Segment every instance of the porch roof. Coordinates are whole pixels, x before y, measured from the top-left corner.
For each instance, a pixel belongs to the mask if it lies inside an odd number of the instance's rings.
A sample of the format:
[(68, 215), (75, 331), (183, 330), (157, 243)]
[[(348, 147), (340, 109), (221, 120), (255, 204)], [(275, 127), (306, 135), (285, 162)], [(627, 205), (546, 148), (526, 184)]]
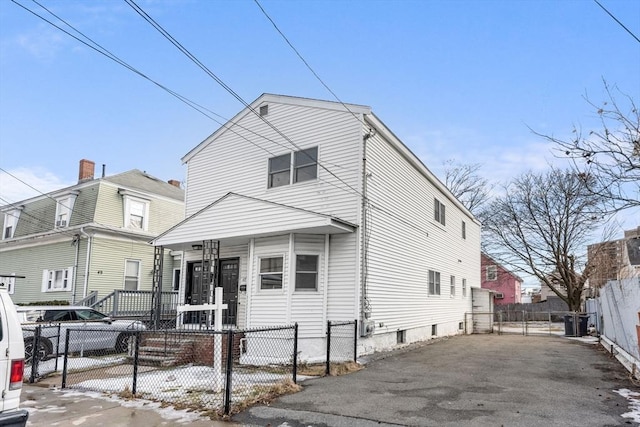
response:
[(191, 250), (192, 244), (200, 244), (204, 240), (218, 240), (227, 244), (244, 244), (252, 238), (265, 237), (290, 233), (321, 234), (352, 233), (358, 226), (332, 216), (273, 202), (233, 193), (227, 194), (184, 220), (152, 240), (151, 243), (156, 246), (162, 246), (175, 250)]

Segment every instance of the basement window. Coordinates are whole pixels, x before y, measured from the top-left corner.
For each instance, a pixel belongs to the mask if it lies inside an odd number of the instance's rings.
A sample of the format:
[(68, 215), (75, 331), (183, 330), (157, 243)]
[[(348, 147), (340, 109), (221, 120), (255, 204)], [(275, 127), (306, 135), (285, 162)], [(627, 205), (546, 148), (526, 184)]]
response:
[(401, 330), (397, 331), (397, 344), (401, 344), (406, 343), (406, 330)]
[(431, 335), (433, 336), (437, 336), (437, 325), (432, 325), (431, 330)]

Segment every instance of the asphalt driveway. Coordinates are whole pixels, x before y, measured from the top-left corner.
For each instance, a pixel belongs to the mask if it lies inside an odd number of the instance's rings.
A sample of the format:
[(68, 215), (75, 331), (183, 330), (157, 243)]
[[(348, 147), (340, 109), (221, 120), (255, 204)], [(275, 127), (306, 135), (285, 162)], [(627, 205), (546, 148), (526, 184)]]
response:
[(303, 382), (304, 390), (295, 394), (282, 397), (268, 406), (257, 406), (233, 417), (234, 422), (251, 425), (300, 427), (339, 426), (535, 426), (625, 426), (638, 424), (621, 416), (630, 411), (630, 401), (613, 391), (621, 389), (640, 391), (631, 381), (627, 372), (600, 346), (562, 337), (550, 336), (543, 337), (514, 335), (474, 335), (456, 337), (411, 346), (406, 349), (374, 357), (363, 370), (349, 375), (316, 379)]

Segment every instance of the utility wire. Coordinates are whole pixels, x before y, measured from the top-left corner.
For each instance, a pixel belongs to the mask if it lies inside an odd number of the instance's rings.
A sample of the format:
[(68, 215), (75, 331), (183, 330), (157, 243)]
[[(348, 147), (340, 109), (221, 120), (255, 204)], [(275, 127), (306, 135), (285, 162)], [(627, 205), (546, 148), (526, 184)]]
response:
[(610, 12), (597, 0), (593, 1), (599, 6), (617, 23), (625, 30), (637, 41), (640, 43), (640, 39)]
[(363, 120), (354, 113), (321, 78), (309, 64), (296, 48), (293, 45), (262, 6), (258, 0), (253, 0), (260, 9), (265, 16), (271, 23), (275, 29), (281, 36), (298, 57), (315, 77), (333, 96), (348, 112), (352, 114), (355, 119), (359, 122), (364, 125)]
[[(286, 135), (256, 110), (236, 92), (214, 73), (157, 22), (132, 0), (123, 0), (146, 21), (151, 25), (176, 47), (176, 48), (186, 56), (229, 93), (246, 108), (273, 130), (287, 141), (298, 151), (303, 150)], [(360, 192), (355, 188), (338, 176), (316, 159), (312, 159), (308, 154), (303, 153), (310, 160), (314, 161), (323, 169), (354, 192), (355, 194), (360, 195)]]

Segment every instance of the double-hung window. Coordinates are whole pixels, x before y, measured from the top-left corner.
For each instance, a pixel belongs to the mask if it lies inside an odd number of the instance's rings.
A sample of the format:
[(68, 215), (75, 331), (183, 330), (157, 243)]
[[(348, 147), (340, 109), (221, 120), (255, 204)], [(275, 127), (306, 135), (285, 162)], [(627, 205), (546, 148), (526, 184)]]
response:
[(273, 188), (317, 179), (318, 153), (318, 148), (315, 147), (270, 158), (268, 166), (268, 188)]
[(291, 159), (291, 153), (275, 157), (269, 159), (269, 188), (272, 188), (291, 184), (290, 183)]
[(282, 289), (283, 285), (283, 256), (271, 257), (260, 258), (260, 289)]
[(2, 234), (2, 239), (10, 239), (14, 237), (15, 231), (18, 221), (20, 215), (21, 209), (14, 209), (7, 211), (4, 215), (4, 226)]
[(124, 199), (124, 227), (126, 228), (138, 230), (147, 231), (149, 226), (149, 207), (150, 201), (139, 197), (133, 197), (123, 190), (121, 192)]
[(139, 290), (140, 274), (140, 260), (125, 260), (124, 288), (124, 290)]
[(75, 201), (77, 197), (77, 191), (72, 194), (66, 194), (62, 196), (57, 197), (56, 200), (55, 228), (65, 228), (69, 226), (72, 212), (73, 212)]
[(440, 295), (440, 272), (429, 270), (428, 273), (429, 291), (429, 295)]
[(455, 276), (451, 275), (453, 276), (450, 276), (450, 296), (453, 297), (454, 297), (456, 293), (455, 282)]
[(486, 280), (489, 281), (496, 281), (497, 279), (497, 266), (495, 265), (488, 265), (486, 268)]
[(296, 255), (296, 275), (295, 290), (317, 290), (318, 286), (318, 264), (319, 256), (315, 255)]
[(439, 199), (434, 198), (434, 219), (438, 222), (444, 226), (445, 224), (446, 226), (445, 214), (446, 208), (445, 210), (445, 205), (438, 200)]

